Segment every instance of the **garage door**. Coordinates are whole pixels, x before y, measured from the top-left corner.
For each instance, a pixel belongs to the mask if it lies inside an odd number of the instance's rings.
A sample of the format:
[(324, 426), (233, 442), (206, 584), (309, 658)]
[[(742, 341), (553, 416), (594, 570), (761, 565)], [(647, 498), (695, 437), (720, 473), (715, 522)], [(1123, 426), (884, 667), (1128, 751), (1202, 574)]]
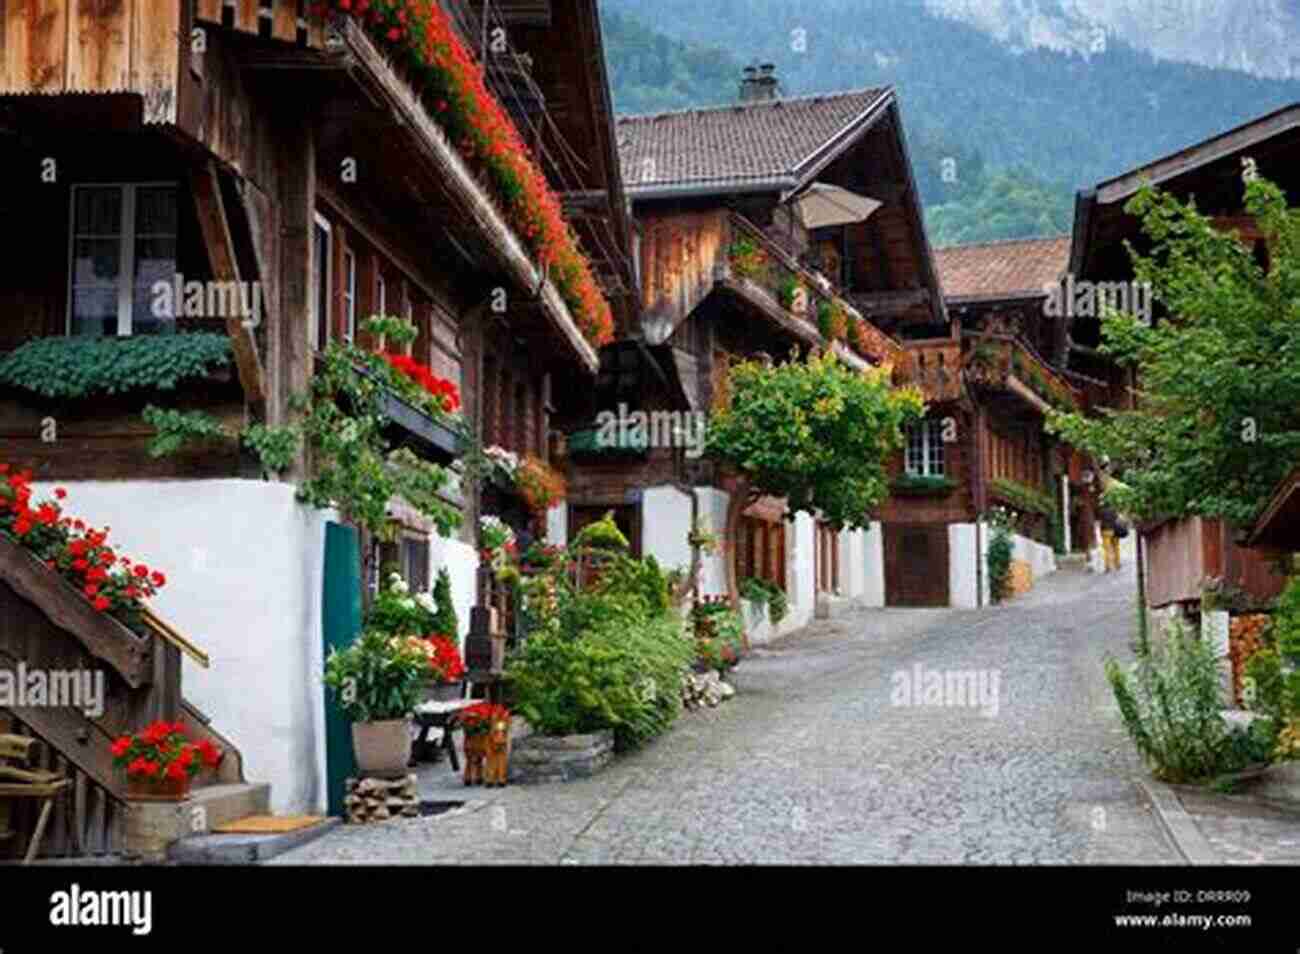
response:
[(885, 564), (885, 588), (886, 604), (892, 606), (937, 607), (949, 605), (949, 553), (947, 524), (913, 525), (886, 524), (883, 529), (883, 544)]

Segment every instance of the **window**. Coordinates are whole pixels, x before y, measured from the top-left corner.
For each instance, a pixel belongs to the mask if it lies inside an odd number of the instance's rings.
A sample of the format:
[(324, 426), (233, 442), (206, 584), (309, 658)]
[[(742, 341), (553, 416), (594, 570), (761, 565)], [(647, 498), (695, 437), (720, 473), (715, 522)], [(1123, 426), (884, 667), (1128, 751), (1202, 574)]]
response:
[(387, 586), (387, 578), (390, 573), (397, 572), (413, 593), (428, 592), (431, 587), (428, 537), (413, 533), (403, 533), (393, 542), (375, 542), (372, 561), (371, 592), (377, 592), (379, 585)]
[(357, 274), (357, 263), (355, 253), (348, 249), (344, 255), (344, 270), (345, 268), (343, 297), (344, 317), (345, 324), (344, 331), (345, 340), (350, 343), (355, 340), (356, 332)]
[(740, 521), (738, 543), (736, 550), (736, 570), (738, 580), (755, 577), (785, 588), (785, 523), (778, 521), (773, 521), (751, 516), (743, 516)]
[(171, 332), (175, 327), (176, 302), (171, 309), (155, 307), (154, 286), (160, 281), (172, 286), (176, 272), (178, 217), (176, 186), (170, 184), (129, 184), (121, 185), (77, 185), (72, 190), (68, 333), (95, 336)]
[(909, 429), (906, 452), (905, 466), (907, 474), (917, 476), (944, 476), (944, 464), (943, 423), (941, 419), (928, 419), (915, 424)]
[(316, 281), (315, 296), (310, 340), (317, 349), (323, 351), (328, 344), (330, 335), (330, 296), (331, 232), (329, 222), (321, 216), (317, 214), (313, 231), (313, 256)]

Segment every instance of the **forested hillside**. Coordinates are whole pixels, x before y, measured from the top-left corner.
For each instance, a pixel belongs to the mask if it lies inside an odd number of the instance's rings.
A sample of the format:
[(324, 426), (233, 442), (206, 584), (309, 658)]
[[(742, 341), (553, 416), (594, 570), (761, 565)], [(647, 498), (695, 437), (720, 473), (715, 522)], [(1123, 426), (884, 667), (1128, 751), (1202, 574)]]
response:
[(641, 112), (734, 102), (742, 64), (756, 60), (775, 62), (786, 96), (891, 84), (898, 92), (913, 162), (935, 244), (1050, 234), (1069, 229), (1074, 191), (1299, 99), (1300, 83), (1158, 60), (1105, 33), (1089, 55), (1009, 46), (967, 24), (931, 15), (920, 0), (655, 0), (602, 0), (607, 53), (618, 111)]

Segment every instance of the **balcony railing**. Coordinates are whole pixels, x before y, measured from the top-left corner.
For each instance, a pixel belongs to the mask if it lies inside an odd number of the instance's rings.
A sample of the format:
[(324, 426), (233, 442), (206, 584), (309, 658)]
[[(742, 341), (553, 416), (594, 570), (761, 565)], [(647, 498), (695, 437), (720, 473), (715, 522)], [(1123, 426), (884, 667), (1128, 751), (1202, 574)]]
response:
[(1018, 339), (1006, 336), (982, 335), (962, 339), (933, 339), (906, 342), (907, 357), (900, 375), (903, 381), (919, 386), (929, 401), (953, 400), (960, 396), (964, 384), (1010, 391), (1040, 409), (1077, 410), (1082, 406), (1083, 395)]
[(754, 286), (777, 303), (780, 309), (803, 326), (808, 334), (824, 343), (830, 342), (842, 353), (854, 354), (875, 364), (893, 366), (902, 361), (904, 352), (901, 345), (866, 320), (841, 294), (828, 278), (805, 267), (755, 225), (739, 214), (731, 213), (728, 220), (730, 242), (723, 250), (731, 280)]

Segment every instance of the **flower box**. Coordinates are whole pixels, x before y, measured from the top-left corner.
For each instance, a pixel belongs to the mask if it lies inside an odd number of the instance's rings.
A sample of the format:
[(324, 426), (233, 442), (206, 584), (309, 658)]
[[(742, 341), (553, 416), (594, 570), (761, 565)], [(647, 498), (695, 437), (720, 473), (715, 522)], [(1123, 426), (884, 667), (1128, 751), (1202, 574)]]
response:
[(180, 778), (145, 778), (137, 776), (128, 776), (127, 787), (127, 800), (135, 801), (180, 802), (189, 798), (192, 778), (187, 774)]
[(460, 437), (445, 424), (426, 415), (392, 393), (384, 391), (379, 395), (380, 409), (394, 429), (398, 430), (397, 442), (409, 445), (423, 456), (439, 464), (446, 465), (462, 456), (464, 449)]

